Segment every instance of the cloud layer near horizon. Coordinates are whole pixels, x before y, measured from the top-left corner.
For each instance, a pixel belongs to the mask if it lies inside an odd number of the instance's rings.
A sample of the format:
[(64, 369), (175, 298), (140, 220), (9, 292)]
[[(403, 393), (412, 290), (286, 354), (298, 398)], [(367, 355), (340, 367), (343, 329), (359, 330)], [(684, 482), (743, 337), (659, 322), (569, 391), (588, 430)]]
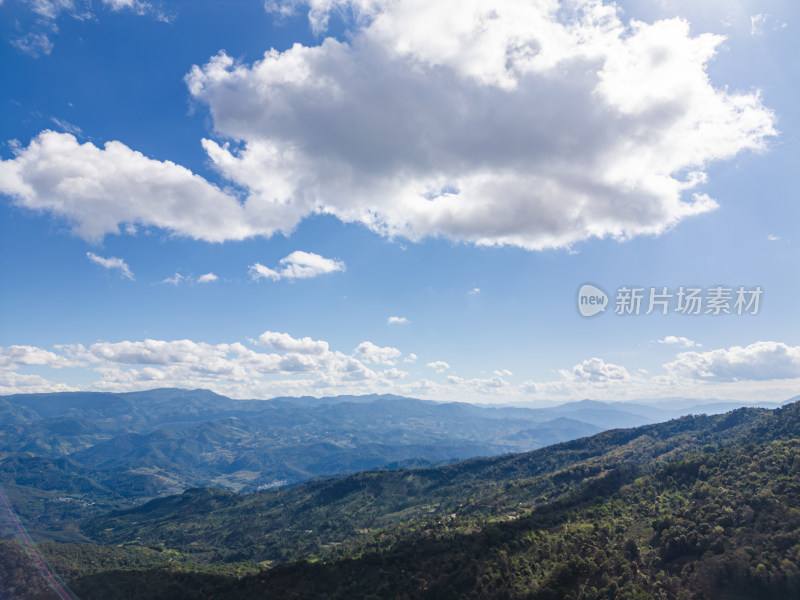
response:
[[(269, 50), (260, 61), (243, 65), (222, 52), (185, 76), (190, 95), (210, 110), (217, 139), (201, 141), (217, 172), (243, 192), (241, 198), (174, 163), (152, 160), (113, 140), (101, 148), (68, 135), (46, 131), (0, 164), (0, 190), (19, 205), (70, 220), (77, 234), (95, 240), (119, 231), (122, 224), (140, 224), (207, 241), (238, 240), (290, 231), (307, 216), (321, 212), (364, 225), (381, 234), (419, 240), (430, 235), (488, 245), (514, 245), (530, 249), (565, 247), (593, 237), (622, 239), (661, 232), (688, 217), (713, 210), (718, 204), (700, 190), (709, 163), (763, 148), (776, 120), (756, 92), (738, 93), (711, 84), (705, 67), (724, 38), (712, 34), (692, 35), (688, 21), (624, 22), (617, 8), (592, 0), (570, 3), (506, 0), (489, 6), (477, 1), (313, 1), (307, 6), (312, 27), (323, 32), (330, 10), (355, 13), (347, 41), (326, 38), (314, 48), (296, 44), (285, 51)], [(303, 3), (270, 3), (276, 13), (292, 12)]]
[[(412, 365), (418, 356), (364, 340), (349, 353), (331, 349), (329, 342), (308, 337), (296, 338), (285, 332), (266, 331), (257, 338), (242, 342), (212, 344), (188, 339), (99, 342), (86, 346), (75, 344), (46, 349), (33, 346), (0, 346), (0, 394), (64, 391), (79, 388), (68, 384), (68, 373), (82, 372), (80, 390), (128, 391), (158, 387), (207, 388), (234, 398), (263, 398), (288, 395), (319, 395), (389, 393), (452, 401), (453, 397), (464, 401), (523, 402), (560, 399), (589, 398), (615, 400), (686, 396), (778, 400), (794, 395), (800, 378), (800, 347), (768, 341), (701, 352), (681, 352), (673, 360), (662, 365), (663, 371), (653, 375), (594, 357), (566, 369), (558, 370), (556, 380), (512, 382), (513, 373), (507, 369), (496, 370), (490, 377), (462, 377), (452, 365), (440, 360), (426, 363), (427, 371), (416, 368), (414, 374), (397, 368), (397, 364)], [(41, 375), (48, 369), (52, 371), (53, 381)]]

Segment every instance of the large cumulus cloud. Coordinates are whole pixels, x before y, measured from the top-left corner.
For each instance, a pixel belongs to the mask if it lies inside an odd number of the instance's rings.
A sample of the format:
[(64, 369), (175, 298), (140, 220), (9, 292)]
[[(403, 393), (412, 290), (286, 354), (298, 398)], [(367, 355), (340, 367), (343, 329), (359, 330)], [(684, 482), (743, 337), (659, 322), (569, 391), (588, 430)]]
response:
[(677, 377), (685, 377), (708, 381), (740, 381), (744, 380), (761, 381), (780, 379), (795, 379), (800, 377), (800, 346), (790, 346), (784, 343), (769, 341), (759, 341), (744, 347), (736, 346), (725, 349), (718, 349), (705, 352), (688, 352), (680, 353), (673, 362), (664, 365), (668, 372)]
[(308, 4), (274, 1), (267, 6), (280, 14), (307, 9), (312, 26), (322, 33), (332, 10), (345, 15), (351, 31), (340, 39), (326, 38), (316, 45), (269, 51), (253, 64), (240, 63), (223, 52), (187, 73), (186, 82), (192, 100), (211, 111), (214, 136), (202, 141), (214, 167), (238, 192), (223, 189), (173, 163), (150, 160), (118, 142), (79, 145), (69, 134), (44, 133), (0, 165), (0, 190), (21, 205), (69, 218), (79, 234), (93, 239), (117, 231), (120, 223), (142, 223), (199, 239), (217, 241), (289, 232), (308, 215), (327, 212), (346, 222), (359, 222), (382, 234), (418, 240), (430, 235), (487, 245), (515, 245), (530, 249), (564, 247), (591, 238), (624, 238), (659, 233), (690, 216), (714, 210), (718, 203), (703, 192), (708, 164), (763, 147), (774, 131), (774, 118), (756, 91), (736, 92), (709, 80), (707, 66), (724, 38), (710, 34), (694, 35), (685, 19), (625, 23), (617, 7), (593, 0), (505, 0), (488, 5), (477, 0), (314, 0)]
[(772, 114), (764, 108), (757, 93), (736, 93), (711, 85), (705, 68), (723, 37), (708, 34), (693, 36), (686, 20), (623, 23), (616, 9), (591, 0), (575, 3), (508, 1), (497, 3), (405, 0), (397, 2), (311, 2), (311, 23), (321, 29), (331, 9), (355, 9), (358, 24), (347, 42), (329, 38), (316, 47), (297, 45), (283, 52), (272, 50), (254, 64), (240, 64), (222, 52), (186, 77), (191, 95), (210, 109), (217, 134), (233, 143), (202, 141), (218, 171), (250, 190), (249, 206), (255, 214), (268, 215), (284, 228), (317, 211), (360, 222), (381, 233), (417, 239), (433, 234), (484, 244), (512, 244), (534, 249), (564, 246), (592, 237), (624, 238), (660, 232), (688, 216), (712, 210), (717, 203), (699, 190), (710, 162), (731, 157), (743, 150), (763, 148), (765, 137), (774, 134)]

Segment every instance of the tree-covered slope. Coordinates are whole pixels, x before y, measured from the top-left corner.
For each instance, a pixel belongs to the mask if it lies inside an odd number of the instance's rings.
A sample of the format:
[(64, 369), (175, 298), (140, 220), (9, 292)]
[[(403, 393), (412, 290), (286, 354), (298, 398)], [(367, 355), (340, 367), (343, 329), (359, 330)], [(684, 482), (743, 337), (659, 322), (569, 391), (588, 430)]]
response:
[(742, 409), (723, 415), (687, 417), (656, 425), (607, 432), (523, 454), (472, 460), (444, 467), (398, 471), (374, 471), (257, 494), (237, 494), (221, 489), (197, 489), (84, 521), (82, 528), (94, 545), (49, 544), (42, 550), (80, 598), (646, 598), (747, 599), (799, 597), (800, 583), (800, 403), (776, 410)]
[(0, 479), (27, 525), (39, 535), (59, 539), (76, 528), (66, 523), (114, 508), (201, 486), (217, 486), (239, 492), (282, 487), (313, 479), (379, 468), (442, 464), (474, 456), (487, 456), (526, 450), (595, 433), (602, 428), (579, 420), (533, 410), (475, 406), (462, 403), (438, 403), (389, 395), (328, 398), (279, 398), (271, 400), (233, 400), (205, 390), (163, 389), (121, 394), (77, 392), (0, 397)]
[(246, 556), (262, 560), (283, 560), (304, 556), (330, 554), (331, 544), (350, 543), (362, 538), (379, 537), (386, 531), (445, 518), (456, 524), (523, 514), (542, 504), (594, 493), (621, 479), (630, 479), (642, 470), (698, 455), (705, 450), (800, 436), (799, 408), (795, 405), (774, 412), (746, 408), (721, 416), (687, 417), (661, 424), (626, 430), (616, 430), (522, 454), (472, 460), (445, 467), (407, 471), (361, 473), (341, 479), (315, 481), (279, 491), (241, 496), (218, 490), (195, 489), (178, 496), (159, 499), (142, 506), (89, 521), (84, 526), (84, 533), (105, 544), (137, 540), (144, 544), (161, 544), (177, 548), (200, 547), (216, 551), (221, 556)]
[[(84, 598), (180, 597), (195, 598), (520, 598), (543, 599), (559, 598), (724, 599), (783, 599), (800, 597), (800, 440), (740, 445), (661, 465), (647, 475), (619, 472), (607, 484), (563, 501), (541, 505), (528, 514), (510, 521), (478, 524), (469, 529), (454, 529), (440, 522), (421, 525), (392, 544), (374, 544), (349, 557), (314, 563), (300, 561), (241, 577), (208, 570), (190, 573), (185, 569), (128, 569), (75, 576), (71, 585)], [(146, 593), (146, 589), (172, 592)]]

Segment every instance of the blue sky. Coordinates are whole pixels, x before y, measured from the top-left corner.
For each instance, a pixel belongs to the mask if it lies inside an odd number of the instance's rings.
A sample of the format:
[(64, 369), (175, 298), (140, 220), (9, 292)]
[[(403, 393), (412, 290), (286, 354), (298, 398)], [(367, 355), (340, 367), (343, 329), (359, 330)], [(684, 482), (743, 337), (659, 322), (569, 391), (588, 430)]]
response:
[[(619, 400), (686, 397), (784, 400), (800, 391), (798, 208), (798, 7), (790, 1), (530, 2), (434, 2), (367, 0), (149, 2), (130, 0), (1, 0), (0, 5), (0, 394), (76, 389), (121, 391), (170, 386), (209, 388), (234, 397), (381, 392), (444, 400), (535, 404), (584, 398)], [(680, 314), (677, 291), (694, 287), (704, 297), (719, 287), (731, 291), (730, 314)], [(578, 312), (577, 291), (588, 282), (608, 293), (607, 311), (587, 319)], [(642, 288), (646, 302), (639, 314), (615, 315), (618, 289)], [(757, 314), (735, 314), (737, 289), (762, 291)], [(668, 314), (644, 314), (651, 289), (671, 294)]]

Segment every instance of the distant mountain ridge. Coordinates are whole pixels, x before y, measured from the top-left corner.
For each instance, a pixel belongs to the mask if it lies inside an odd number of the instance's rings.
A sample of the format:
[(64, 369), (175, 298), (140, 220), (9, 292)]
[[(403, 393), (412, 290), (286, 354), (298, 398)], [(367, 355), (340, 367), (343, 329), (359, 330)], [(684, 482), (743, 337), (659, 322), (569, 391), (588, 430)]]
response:
[[(636, 426), (670, 418), (689, 411), (662, 406), (584, 401), (543, 408), (497, 407), (455, 402), (443, 403), (391, 395), (279, 398), (268, 400), (234, 400), (210, 391), (166, 388), (130, 393), (77, 392), (0, 396), (0, 481), (33, 528), (59, 539), (81, 539), (76, 530), (60, 532), (58, 523), (195, 487), (216, 486), (235, 491), (274, 489), (314, 479), (368, 470), (446, 464), (467, 458), (521, 452), (591, 435), (606, 429)], [(696, 405), (694, 412), (717, 412), (721, 404)]]
[[(419, 457), (402, 459), (340, 478), (317, 478), (287, 487), (285, 481), (271, 480), (259, 486), (270, 491), (239, 495), (223, 465), (259, 476), (269, 460), (298, 469), (356, 469), (374, 459), (380, 463), (401, 447), (413, 454), (454, 453), (458, 442), (527, 443), (548, 435), (572, 435), (587, 424), (573, 418), (644, 419), (641, 408), (588, 401), (531, 412), (380, 396), (361, 403), (328, 401), (309, 406), (282, 400), (262, 411), (119, 435), (57, 457), (14, 452), (0, 459), (0, 477), (11, 504), (35, 536), (56, 541), (40, 548), (80, 598), (227, 598), (231, 600), (281, 597), (332, 598), (593, 598), (695, 598), (705, 600), (797, 597), (800, 592), (800, 512), (800, 402), (773, 409), (745, 408), (718, 415), (685, 416), (662, 423), (609, 430), (523, 453), (455, 462)], [(26, 425), (39, 405), (8, 401), (4, 432), (67, 419), (78, 422), (91, 413), (75, 436), (85, 440), (118, 424), (106, 422), (96, 397)], [(0, 589), (24, 590), (19, 600), (42, 600), (47, 597), (23, 548), (0, 539)], [(171, 402), (218, 412), (233, 401), (179, 391)], [(221, 472), (211, 487), (196, 487), (165, 497), (162, 490)], [(139, 396), (142, 414), (169, 401), (170, 391), (159, 390), (155, 399)], [(291, 444), (266, 448), (259, 441), (265, 432)], [(174, 411), (154, 412), (174, 424)], [(55, 454), (70, 446), (52, 441)], [(134, 507), (131, 500), (159, 497)]]
[[(71, 510), (73, 518), (198, 486), (217, 486), (236, 491), (251, 491), (292, 485), (306, 480), (380, 468), (443, 464), (467, 458), (523, 451), (599, 432), (601, 427), (568, 417), (542, 415), (530, 410), (483, 408), (464, 403), (442, 403), (390, 395), (324, 398), (277, 398), (270, 400), (233, 400), (206, 390), (160, 389), (118, 394), (95, 392), (0, 396), (0, 481), (32, 524), (50, 532)], [(73, 500), (63, 502), (64, 493)]]
[(456, 405), (463, 410), (487, 417), (520, 417), (543, 421), (579, 412), (591, 419), (592, 412), (629, 418), (661, 420), (691, 414), (717, 414), (745, 406), (772, 408), (800, 400), (800, 395), (782, 402), (749, 402), (673, 399), (657, 406), (635, 402), (605, 402), (587, 399), (567, 402), (556, 406), (537, 408), (423, 400), (390, 394), (344, 395), (329, 397), (277, 397), (266, 400), (232, 399), (205, 389), (156, 388), (152, 390), (120, 393), (100, 392), (65, 392), (0, 396), (0, 426), (16, 418), (25, 421), (74, 416), (124, 419), (128, 426), (144, 430), (158, 426), (176, 426), (221, 415), (236, 416), (269, 408), (302, 407), (315, 407), (348, 403), (365, 404), (380, 402), (411, 402), (436, 406)]
[[(446, 466), (396, 472), (362, 472), (342, 478), (313, 481), (275, 492), (240, 495), (217, 489), (192, 489), (179, 496), (158, 499), (136, 508), (116, 512), (90, 521), (84, 526), (93, 538), (104, 543), (122, 543), (135, 539), (145, 544), (163, 543), (171, 547), (194, 543), (206, 546), (225, 538), (228, 551), (256, 544), (257, 540), (284, 537), (280, 545), (260, 544), (266, 558), (275, 559), (290, 549), (307, 548), (319, 529), (326, 531), (327, 542), (345, 542), (356, 529), (420, 519), (431, 506), (434, 514), (452, 513), (490, 518), (547, 499), (552, 500), (580, 487), (581, 482), (595, 482), (595, 487), (584, 493), (602, 492), (600, 484), (621, 486), (646, 473), (639, 470), (641, 466), (658, 467), (687, 460), (703, 452), (709, 453), (756, 443), (763, 444), (778, 440), (796, 440), (800, 445), (800, 403), (771, 411), (747, 408), (715, 416), (684, 417), (659, 424), (613, 430), (524, 453), (469, 460)], [(621, 476), (618, 480), (605, 479), (611, 472)], [(292, 557), (306, 551), (291, 550)]]
[[(446, 466), (398, 471), (372, 471), (255, 494), (238, 494), (218, 488), (196, 488), (135, 507), (88, 518), (79, 525), (91, 543), (43, 545), (50, 561), (81, 599), (155, 599), (220, 597), (235, 600), (262, 598), (376, 599), (501, 598), (593, 600), (626, 598), (740, 600), (797, 598), (800, 593), (800, 512), (800, 403), (772, 410), (745, 408), (714, 416), (688, 416), (657, 424), (608, 431), (521, 454), (473, 459)], [(0, 574), (26, 563), (20, 547), (0, 541)], [(19, 582), (28, 575), (17, 567), (8, 584), (26, 590)], [(19, 600), (40, 600), (33, 593)]]

